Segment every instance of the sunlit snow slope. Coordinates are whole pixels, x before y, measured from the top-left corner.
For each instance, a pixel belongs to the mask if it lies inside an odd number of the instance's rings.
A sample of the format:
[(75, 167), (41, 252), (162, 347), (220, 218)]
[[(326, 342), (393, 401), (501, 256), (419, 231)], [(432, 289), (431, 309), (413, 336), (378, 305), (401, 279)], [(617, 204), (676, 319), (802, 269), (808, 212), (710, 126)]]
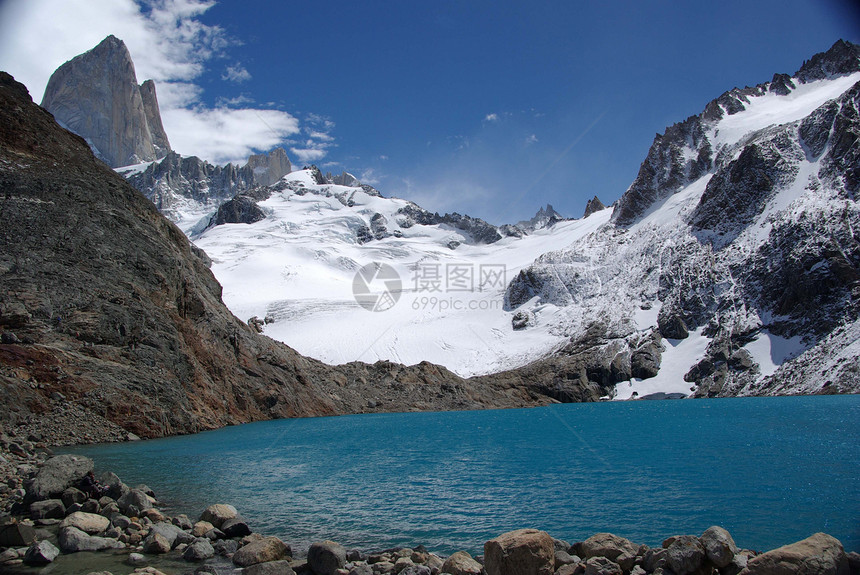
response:
[[(268, 216), (255, 224), (225, 224), (208, 229), (194, 241), (213, 259), (213, 271), (224, 287), (224, 303), (242, 319), (270, 317), (264, 333), (308, 355), (334, 364), (357, 360), (372, 362), (383, 359), (409, 364), (427, 361), (443, 365), (462, 375), (482, 374), (521, 365), (552, 350), (562, 339), (553, 328), (554, 305), (540, 311), (541, 322), (533, 328), (517, 331), (512, 328), (512, 313), (501, 308), (508, 281), (543, 253), (564, 247), (605, 224), (612, 210), (605, 210), (580, 221), (565, 221), (522, 238), (508, 237), (489, 245), (475, 243), (467, 233), (446, 226), (411, 223), (399, 210), (412, 204), (403, 200), (369, 195), (360, 188), (315, 184), (308, 171), (297, 171), (283, 178), (290, 186), (258, 204)], [(397, 303), (384, 311), (369, 311), (357, 304), (352, 291), (358, 268), (374, 262), (390, 264), (402, 281)], [(380, 213), (394, 235), (360, 244), (356, 233)], [(384, 284), (368, 286), (377, 291), (385, 291)], [(451, 250), (451, 241), (461, 244)]]

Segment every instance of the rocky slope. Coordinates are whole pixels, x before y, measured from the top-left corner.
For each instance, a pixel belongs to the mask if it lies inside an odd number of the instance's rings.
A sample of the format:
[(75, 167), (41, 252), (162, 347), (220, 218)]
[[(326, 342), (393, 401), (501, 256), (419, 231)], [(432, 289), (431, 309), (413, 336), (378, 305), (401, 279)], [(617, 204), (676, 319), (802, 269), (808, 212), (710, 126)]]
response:
[(87, 140), (94, 152), (110, 166), (116, 167), (154, 160), (165, 156), (170, 150), (168, 138), (162, 125), (154, 83), (149, 80), (138, 86), (133, 62), (124, 42), (111, 35), (93, 49), (65, 63), (51, 75), (41, 105), (52, 113), (60, 123)]
[(374, 411), (522, 406), (550, 402), (550, 398), (524, 387), (468, 382), (442, 368), (426, 363), (410, 367), (383, 362), (332, 367), (304, 357), (257, 332), (230, 314), (221, 301), (221, 287), (207, 267), (208, 259), (143, 196), (93, 155), (84, 140), (59, 127), (49, 113), (33, 104), (23, 86), (4, 73), (0, 77), (0, 321), (0, 420), (10, 430), (21, 429), (51, 444), (122, 439), (129, 431), (143, 438), (189, 432), (258, 419)]
[[(505, 296), (508, 308), (522, 312), (548, 303), (569, 309), (567, 326), (576, 339), (591, 331), (595, 350), (613, 343), (632, 359), (643, 336), (657, 342), (652, 359), (659, 371), (662, 351), (674, 352), (677, 358), (683, 339), (697, 340), (700, 351), (688, 354), (686, 368), (679, 372), (699, 396), (860, 392), (858, 317), (860, 304), (860, 209), (856, 204), (860, 170), (860, 47), (840, 40), (827, 52), (815, 56), (792, 76), (777, 74), (772, 81), (755, 87), (730, 90), (712, 102), (700, 113), (658, 134), (634, 182), (620, 200), (608, 225), (564, 250), (543, 255), (511, 283)], [(617, 383), (646, 377), (623, 369), (611, 376)], [(604, 355), (603, 367), (612, 367), (620, 357), (615, 349)]]
[(215, 166), (195, 156), (181, 156), (175, 152), (168, 153), (163, 159), (146, 165), (121, 167), (117, 171), (126, 177), (131, 184), (155, 204), (159, 211), (185, 229), (190, 228), (202, 218), (214, 211), (222, 203), (243, 192), (273, 184), (292, 171), (292, 166), (283, 148), (277, 148), (266, 154), (255, 154), (250, 156), (248, 162), (242, 166), (229, 163), (223, 166)]

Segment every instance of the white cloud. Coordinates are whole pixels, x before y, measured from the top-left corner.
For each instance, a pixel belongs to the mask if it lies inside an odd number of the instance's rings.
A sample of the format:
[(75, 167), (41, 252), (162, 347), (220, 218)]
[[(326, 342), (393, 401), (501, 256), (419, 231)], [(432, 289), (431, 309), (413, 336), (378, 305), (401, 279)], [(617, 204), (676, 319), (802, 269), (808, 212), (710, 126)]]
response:
[(172, 147), (187, 154), (186, 150), (193, 150), (193, 155), (197, 155), (217, 164), (222, 164), (227, 162), (244, 163), (249, 155), (256, 150), (268, 150), (279, 145), (287, 138), (300, 132), (298, 119), (279, 111), (259, 109), (199, 108), (179, 108), (163, 111), (163, 123), (173, 128), (168, 134)]
[(358, 178), (361, 183), (370, 185), (374, 186), (379, 185), (381, 181), (380, 177), (373, 168), (368, 168), (363, 170)]
[(385, 161), (389, 159), (389, 156), (385, 155), (380, 155), (379, 158), (380, 160)]
[(536, 143), (539, 141), (536, 135), (532, 134), (525, 138), (525, 145), (531, 145)]
[[(203, 90), (197, 82), (209, 61), (216, 57), (225, 57), (228, 48), (239, 43), (219, 27), (204, 24), (197, 19), (216, 3), (210, 0), (6, 0), (0, 3), (0, 69), (9, 72), (28, 87), (35, 101), (40, 102), (49, 77), (62, 63), (94, 47), (111, 33), (125, 42), (134, 61), (138, 82), (152, 78), (156, 84), (163, 122), (172, 146), (179, 153), (198, 156), (214, 163), (243, 160), (253, 151), (266, 150), (283, 143), (284, 139), (300, 132), (299, 120), (287, 113), (275, 110), (236, 107), (252, 103), (242, 98), (220, 99), (217, 107), (209, 108), (200, 104)], [(228, 67), (222, 79), (233, 82), (247, 81), (252, 77), (240, 62)], [(335, 123), (319, 116), (330, 146), (333, 139), (328, 133)], [(308, 153), (318, 159), (325, 155), (325, 147), (315, 146)]]
[(251, 79), (251, 74), (240, 64), (238, 63), (227, 67), (225, 72), (222, 76), (222, 79), (238, 83), (247, 81)]
[(299, 148), (291, 147), (290, 149), (296, 161), (295, 164), (307, 164), (315, 162), (326, 156), (326, 151), (322, 149), (304, 148)]
[(484, 121), (487, 122), (497, 122), (499, 119), (499, 115), (495, 113), (490, 113), (485, 116)]

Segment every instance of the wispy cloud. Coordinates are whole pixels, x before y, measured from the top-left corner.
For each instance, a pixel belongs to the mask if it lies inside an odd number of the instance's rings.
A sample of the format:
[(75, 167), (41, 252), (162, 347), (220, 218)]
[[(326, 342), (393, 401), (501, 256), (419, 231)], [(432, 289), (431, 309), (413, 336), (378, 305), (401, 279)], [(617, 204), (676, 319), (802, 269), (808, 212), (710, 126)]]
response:
[[(35, 101), (40, 101), (49, 77), (62, 63), (94, 47), (111, 33), (125, 42), (132, 56), (139, 82), (152, 78), (156, 83), (164, 125), (174, 149), (183, 154), (196, 155), (215, 163), (239, 160), (256, 150), (268, 150), (302, 131), (299, 120), (287, 112), (250, 106), (254, 103), (243, 96), (231, 99), (220, 99), (214, 108), (202, 104), (203, 89), (198, 81), (211, 61), (228, 57), (228, 49), (241, 43), (220, 27), (205, 24), (198, 18), (216, 4), (211, 0), (6, 0), (0, 4), (0, 69), (6, 70), (27, 86)], [(251, 80), (251, 75), (239, 61), (229, 66), (221, 77), (226, 82), (239, 83)], [(326, 146), (296, 146), (309, 149), (299, 158), (324, 158)], [(329, 128), (319, 131), (327, 136), (329, 148), (333, 143)], [(325, 140), (318, 136), (313, 142)]]
[(500, 120), (499, 115), (496, 113), (490, 113), (485, 116), (484, 121), (487, 122), (496, 122)]
[(237, 63), (227, 67), (224, 74), (222, 74), (222, 79), (237, 83), (241, 83), (251, 79), (251, 74), (241, 64)]
[(530, 134), (530, 135), (526, 137), (524, 142), (526, 146), (531, 145), (536, 143), (539, 141), (536, 135), (534, 134)]

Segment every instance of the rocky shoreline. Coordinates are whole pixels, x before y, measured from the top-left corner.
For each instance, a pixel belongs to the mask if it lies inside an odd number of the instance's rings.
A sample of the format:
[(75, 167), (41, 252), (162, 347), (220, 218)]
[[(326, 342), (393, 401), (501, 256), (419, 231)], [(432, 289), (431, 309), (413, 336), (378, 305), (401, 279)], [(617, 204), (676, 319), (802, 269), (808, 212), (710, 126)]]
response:
[[(99, 491), (88, 494), (78, 488), (94, 464), (89, 458), (73, 455), (56, 455), (36, 437), (10, 436), (0, 433), (0, 573), (39, 573), (43, 567), (68, 566), (46, 571), (104, 574), (285, 575), (708, 575), (807, 574), (860, 575), (860, 553), (846, 553), (838, 540), (821, 532), (796, 543), (763, 553), (739, 548), (726, 530), (714, 525), (699, 536), (685, 535), (668, 537), (659, 548), (651, 548), (608, 533), (599, 533), (574, 545), (532, 528), (506, 533), (484, 543), (484, 555), (473, 557), (463, 550), (444, 558), (421, 546), (373, 551), (350, 549), (330, 540), (313, 543), (304, 558), (294, 556), (291, 546), (278, 538), (256, 533), (234, 507), (228, 504), (212, 504), (196, 520), (184, 515), (169, 516), (161, 509), (153, 491), (145, 485), (130, 488), (115, 473), (105, 472), (98, 480)], [(97, 553), (101, 560), (97, 571), (80, 570)], [(73, 569), (78, 557), (85, 558)]]

